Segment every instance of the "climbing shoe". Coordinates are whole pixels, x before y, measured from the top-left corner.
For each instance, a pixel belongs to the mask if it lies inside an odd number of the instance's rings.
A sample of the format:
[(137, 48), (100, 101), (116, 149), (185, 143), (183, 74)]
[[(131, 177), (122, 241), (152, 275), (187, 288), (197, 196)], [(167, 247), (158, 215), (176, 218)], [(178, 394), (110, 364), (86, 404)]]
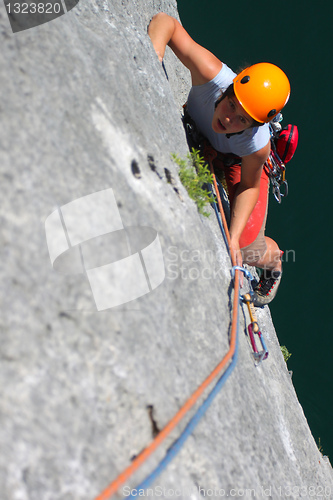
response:
[(278, 271), (268, 270), (264, 270), (262, 274), (259, 282), (254, 288), (254, 295), (253, 304), (257, 307), (261, 307), (271, 302), (275, 296), (277, 292), (282, 276), (282, 272)]

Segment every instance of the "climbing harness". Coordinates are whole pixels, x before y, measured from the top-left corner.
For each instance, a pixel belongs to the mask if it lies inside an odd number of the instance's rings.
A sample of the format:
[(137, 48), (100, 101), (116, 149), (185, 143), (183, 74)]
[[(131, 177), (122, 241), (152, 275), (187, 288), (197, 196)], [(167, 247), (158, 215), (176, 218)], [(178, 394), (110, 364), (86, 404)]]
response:
[[(273, 194), (279, 205), (283, 198), (288, 196), (288, 183), (286, 179), (286, 165), (292, 158), (296, 150), (298, 142), (298, 127), (290, 124), (286, 127), (282, 128), (281, 123), (284, 117), (279, 112), (276, 117), (269, 123), (270, 133), (270, 139), (271, 151), (264, 165), (264, 168), (270, 179)], [(241, 158), (231, 153), (220, 153), (215, 150), (198, 130), (194, 121), (190, 116), (187, 110), (187, 104), (183, 105), (183, 121), (190, 150), (194, 148), (204, 152), (204, 156), (207, 157), (207, 150), (209, 149), (215, 152), (213, 160), (217, 158), (227, 167), (241, 163)]]
[(289, 125), (282, 129), (281, 122), (283, 118), (281, 113), (279, 113), (270, 124), (271, 144), (271, 151), (264, 167), (266, 172), (269, 176), (271, 181), (273, 194), (278, 203), (281, 203), (283, 197), (287, 197), (288, 193), (288, 184), (285, 176), (286, 172), (286, 168), (285, 164), (290, 161), (294, 154), (298, 143), (298, 129), (296, 125)]

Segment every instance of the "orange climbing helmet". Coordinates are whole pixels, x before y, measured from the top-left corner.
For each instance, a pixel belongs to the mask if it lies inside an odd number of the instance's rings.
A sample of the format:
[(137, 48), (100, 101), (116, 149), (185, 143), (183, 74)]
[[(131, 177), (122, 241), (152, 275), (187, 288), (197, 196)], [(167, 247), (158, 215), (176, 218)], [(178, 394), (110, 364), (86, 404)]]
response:
[(245, 69), (234, 78), (234, 92), (239, 102), (245, 111), (256, 121), (262, 123), (268, 122), (278, 114), (288, 101), (290, 93), (290, 84), (288, 79), (284, 72), (278, 67), (270, 63), (257, 63)]

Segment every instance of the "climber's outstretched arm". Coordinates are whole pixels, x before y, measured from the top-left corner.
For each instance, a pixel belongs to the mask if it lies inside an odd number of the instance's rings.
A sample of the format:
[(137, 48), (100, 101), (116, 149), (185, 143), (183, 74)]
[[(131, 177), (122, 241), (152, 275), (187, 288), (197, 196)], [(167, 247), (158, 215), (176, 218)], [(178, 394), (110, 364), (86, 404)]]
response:
[(190, 70), (192, 78), (192, 85), (200, 85), (206, 83), (211, 80), (218, 74), (222, 67), (222, 63), (219, 59), (206, 49), (195, 42), (176, 19), (164, 13), (159, 13), (153, 17), (149, 26), (148, 33), (152, 41), (155, 50), (161, 62), (165, 52), (166, 44), (170, 47), (183, 64)]

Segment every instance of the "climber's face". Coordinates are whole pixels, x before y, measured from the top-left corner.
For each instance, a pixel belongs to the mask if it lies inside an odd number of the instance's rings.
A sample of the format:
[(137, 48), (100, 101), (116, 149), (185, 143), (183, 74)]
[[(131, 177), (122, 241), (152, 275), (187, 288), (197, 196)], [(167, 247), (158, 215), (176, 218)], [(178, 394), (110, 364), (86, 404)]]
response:
[(213, 116), (212, 125), (213, 130), (217, 133), (226, 134), (240, 132), (252, 126), (253, 120), (249, 114), (242, 108), (235, 96), (228, 96), (220, 101), (216, 108)]

